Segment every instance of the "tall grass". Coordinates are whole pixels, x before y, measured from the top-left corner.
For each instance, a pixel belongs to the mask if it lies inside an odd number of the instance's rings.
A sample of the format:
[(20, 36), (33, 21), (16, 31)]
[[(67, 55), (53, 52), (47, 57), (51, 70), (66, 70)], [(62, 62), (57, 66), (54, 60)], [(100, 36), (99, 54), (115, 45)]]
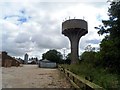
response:
[(96, 84), (97, 84), (102, 87), (108, 90), (111, 89), (120, 89), (120, 78), (119, 80), (120, 75), (114, 74), (109, 73), (108, 71), (104, 69), (99, 67), (95, 68), (90, 64), (82, 63), (81, 64), (69, 65), (61, 65), (64, 67), (67, 69), (68, 69), (72, 72), (76, 74), (81, 77), (85, 78), (86, 77), (90, 77), (91, 81)]

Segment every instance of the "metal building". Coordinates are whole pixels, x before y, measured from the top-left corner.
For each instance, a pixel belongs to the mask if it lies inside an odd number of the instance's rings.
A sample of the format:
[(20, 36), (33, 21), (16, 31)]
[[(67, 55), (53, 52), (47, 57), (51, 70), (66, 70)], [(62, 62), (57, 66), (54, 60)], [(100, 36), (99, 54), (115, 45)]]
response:
[(39, 67), (44, 68), (53, 68), (57, 67), (56, 63), (54, 62), (48, 61), (50, 60), (44, 59), (46, 60), (40, 60), (39, 63)]

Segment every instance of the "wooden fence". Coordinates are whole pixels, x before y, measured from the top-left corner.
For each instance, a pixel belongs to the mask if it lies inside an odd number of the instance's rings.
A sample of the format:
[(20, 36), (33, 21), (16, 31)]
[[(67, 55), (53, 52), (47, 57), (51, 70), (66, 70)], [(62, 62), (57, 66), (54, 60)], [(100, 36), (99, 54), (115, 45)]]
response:
[(78, 76), (79, 75), (76, 75), (68, 70), (59, 65), (58, 68), (66, 77), (70, 82), (73, 86), (75, 88), (77, 88), (83, 90), (105, 90), (105, 89), (87, 80), (83, 78)]

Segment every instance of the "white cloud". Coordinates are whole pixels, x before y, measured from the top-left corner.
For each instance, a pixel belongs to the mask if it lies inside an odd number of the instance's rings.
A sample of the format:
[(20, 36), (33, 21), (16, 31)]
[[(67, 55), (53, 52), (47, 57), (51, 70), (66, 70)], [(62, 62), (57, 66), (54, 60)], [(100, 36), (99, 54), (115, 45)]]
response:
[[(68, 38), (61, 34), (62, 30), (61, 29), (61, 25), (63, 21), (66, 17), (68, 19), (69, 15), (72, 18), (77, 17), (75, 18), (81, 19), (79, 18), (83, 19), (84, 18), (88, 23), (88, 34), (81, 38), (80, 43), (80, 53), (83, 52), (84, 48), (89, 44), (90, 44), (92, 43), (88, 43), (87, 40), (95, 40), (95, 39), (100, 41), (103, 37), (99, 37), (98, 33), (97, 35), (97, 30), (94, 29), (94, 27), (99, 25), (100, 23), (101, 25), (101, 19), (107, 19), (107, 7), (108, 7), (106, 3), (102, 4), (98, 2), (94, 3), (90, 3), (86, 2), (82, 3), (74, 2), (75, 3), (65, 2), (31, 2), (25, 1), (27, 2), (19, 2), (21, 3), (13, 2), (6, 2), (2, 4), (1, 8), (5, 10), (1, 11), (3, 12), (1, 16), (1, 20), (0, 22), (2, 26), (2, 36), (3, 50), (5, 50), (12, 55), (17, 56), (23, 56), (27, 51), (30, 56), (37, 56), (41, 57), (41, 54), (46, 51), (54, 48), (58, 50), (60, 50), (63, 48), (68, 48), (70, 47)], [(14, 17), (8, 19), (4, 19), (5, 16), (16, 15), (22, 16), (21, 12), (19, 11), (24, 10), (25, 13), (23, 15), (25, 18), (30, 17), (27, 21), (22, 23), (23, 24), (18, 24), (18, 18)], [(94, 44), (94, 42), (92, 45), (96, 47), (98, 47), (98, 44)], [(69, 49), (67, 53), (70, 51)]]
[[(105, 0), (96, 0), (98, 1), (94, 0), (4, 0), (6, 1), (2, 0), (0, 1), (3, 2), (12, 2), (10, 1), (14, 2), (18, 2), (19, 3), (24, 1), (24, 3), (29, 2), (108, 2)], [(119, 0), (114, 0), (116, 1), (117, 1)], [(113, 0), (109, 0), (112, 1), (113, 1)]]

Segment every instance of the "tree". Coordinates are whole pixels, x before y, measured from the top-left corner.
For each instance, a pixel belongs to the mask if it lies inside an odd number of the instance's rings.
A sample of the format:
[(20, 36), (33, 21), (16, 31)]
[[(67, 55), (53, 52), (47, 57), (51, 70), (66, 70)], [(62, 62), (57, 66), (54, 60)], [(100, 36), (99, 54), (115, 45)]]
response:
[(91, 52), (89, 51), (95, 51), (95, 47), (93, 47), (90, 45), (89, 45), (85, 47), (85, 51)]
[(71, 64), (71, 53), (69, 53), (66, 57), (65, 63), (67, 64)]
[(99, 29), (98, 34), (101, 35), (106, 34), (105, 38), (102, 41), (100, 45), (100, 51), (101, 59), (103, 60), (102, 63), (103, 66), (109, 68), (109, 70), (113, 71), (120, 72), (120, 48), (119, 49), (120, 43), (120, 1), (118, 2), (113, 2), (115, 1), (111, 2), (109, 10), (108, 9), (109, 20), (104, 20), (102, 21), (103, 25), (98, 26), (100, 27), (96, 27), (94, 28)]
[(50, 50), (43, 54), (42, 55), (42, 59), (47, 59), (53, 62), (60, 63), (61, 63), (62, 58), (62, 54), (56, 50), (54, 49), (52, 50)]
[(82, 53), (81, 57), (81, 61), (88, 63), (94, 64), (96, 59), (95, 57), (96, 53), (97, 52), (90, 51), (86, 51)]

